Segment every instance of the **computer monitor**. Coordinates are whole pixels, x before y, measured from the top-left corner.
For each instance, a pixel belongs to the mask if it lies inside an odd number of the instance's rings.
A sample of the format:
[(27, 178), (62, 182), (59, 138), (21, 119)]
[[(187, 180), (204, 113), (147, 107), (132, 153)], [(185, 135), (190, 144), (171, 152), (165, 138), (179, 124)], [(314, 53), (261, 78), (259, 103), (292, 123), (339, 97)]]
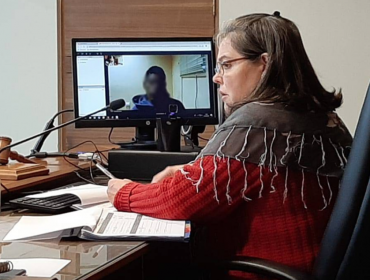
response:
[(123, 98), (126, 103), (125, 107), (113, 112), (105, 111), (76, 123), (76, 128), (101, 127), (136, 127), (145, 132), (145, 128), (154, 129), (157, 119), (177, 119), (182, 125), (205, 125), (218, 123), (218, 112), (216, 87), (212, 80), (214, 65), (214, 46), (211, 38), (151, 38), (129, 39), (125, 38), (113, 39), (84, 39), (72, 39), (72, 51), (75, 117), (83, 116), (105, 106), (114, 100)]

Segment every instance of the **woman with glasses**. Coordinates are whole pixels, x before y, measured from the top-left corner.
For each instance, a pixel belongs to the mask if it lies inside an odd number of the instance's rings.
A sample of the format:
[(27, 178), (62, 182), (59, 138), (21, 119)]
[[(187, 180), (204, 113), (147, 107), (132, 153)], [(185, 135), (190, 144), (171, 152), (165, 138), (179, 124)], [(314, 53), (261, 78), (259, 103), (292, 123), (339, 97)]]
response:
[[(340, 179), (347, 160), (352, 138), (345, 126), (335, 112), (342, 102), (342, 92), (327, 91), (321, 84), (311, 64), (304, 48), (300, 34), (295, 24), (277, 14), (253, 14), (240, 17), (227, 23), (215, 38), (218, 49), (217, 63), (213, 79), (219, 86), (219, 92), (223, 101), (227, 119), (217, 130), (195, 161), (185, 165), (170, 167), (154, 177), (151, 184), (145, 185), (127, 180), (110, 180), (108, 196), (119, 211), (130, 211), (165, 219), (190, 220), (205, 230), (191, 241), (195, 243), (193, 253), (199, 258), (233, 259), (237, 256), (251, 256), (275, 261), (307, 271), (311, 270), (340, 185)], [(235, 272), (228, 275), (231, 279), (261, 279), (255, 276)], [(211, 279), (225, 279), (224, 275), (213, 275)]]

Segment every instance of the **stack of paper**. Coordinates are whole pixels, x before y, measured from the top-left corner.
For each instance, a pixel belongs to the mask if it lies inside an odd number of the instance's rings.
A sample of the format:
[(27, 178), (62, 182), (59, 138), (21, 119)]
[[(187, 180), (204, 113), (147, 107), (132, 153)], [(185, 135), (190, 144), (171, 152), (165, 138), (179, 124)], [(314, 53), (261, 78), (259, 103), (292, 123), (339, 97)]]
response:
[(54, 239), (58, 237), (65, 237), (77, 235), (82, 227), (95, 228), (97, 222), (103, 210), (92, 208), (90, 209), (83, 210), (52, 216), (23, 216), (6, 236), (3, 241), (24, 241), (50, 239)]
[(93, 231), (90, 231), (83, 229), (80, 236), (85, 239), (96, 240), (123, 240), (121, 239), (130, 240), (187, 240), (190, 236), (190, 223), (185, 221), (166, 220), (153, 218), (134, 213), (131, 213), (112, 211), (104, 209), (97, 225)]
[(9, 233), (5, 236), (4, 241), (19, 241), (32, 240), (51, 239), (61, 237), (77, 236), (83, 239), (94, 240), (179, 240), (186, 241), (190, 236), (190, 223), (185, 221), (177, 221), (157, 219), (133, 213), (118, 212), (109, 208), (93, 207), (88, 209), (52, 216), (26, 216), (22, 217)]

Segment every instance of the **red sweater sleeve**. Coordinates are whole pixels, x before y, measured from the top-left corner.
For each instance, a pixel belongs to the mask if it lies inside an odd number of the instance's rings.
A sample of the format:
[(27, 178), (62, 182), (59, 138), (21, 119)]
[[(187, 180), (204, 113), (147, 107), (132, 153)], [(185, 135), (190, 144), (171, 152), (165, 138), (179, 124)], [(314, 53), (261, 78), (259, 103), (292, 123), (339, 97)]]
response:
[[(189, 220), (200, 223), (205, 223), (214, 222), (223, 218), (231, 213), (243, 200), (243, 191), (246, 197), (253, 192), (256, 193), (256, 185), (259, 179), (259, 170), (256, 166), (245, 163), (245, 166), (240, 162), (232, 159), (215, 158), (212, 156), (206, 156), (202, 159), (198, 159), (195, 163), (191, 164), (185, 165), (182, 171), (177, 171), (174, 176), (166, 179), (160, 183), (150, 184), (142, 184), (134, 182), (128, 184), (124, 187), (116, 194), (114, 206), (121, 211), (134, 212), (158, 218), (168, 219)], [(248, 188), (244, 189), (245, 177), (245, 168), (248, 170)]]

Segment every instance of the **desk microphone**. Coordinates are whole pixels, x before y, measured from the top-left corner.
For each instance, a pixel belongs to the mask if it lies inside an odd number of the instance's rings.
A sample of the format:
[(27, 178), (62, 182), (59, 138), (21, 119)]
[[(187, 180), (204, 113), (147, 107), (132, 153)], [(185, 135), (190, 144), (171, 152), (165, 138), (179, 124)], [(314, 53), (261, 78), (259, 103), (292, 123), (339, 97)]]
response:
[(0, 154), (4, 151), (13, 147), (21, 144), (41, 136), (43, 135), (50, 134), (51, 132), (59, 129), (74, 123), (87, 118), (88, 117), (96, 114), (102, 111), (109, 110), (117, 110), (125, 106), (125, 101), (122, 99), (118, 99), (113, 101), (108, 105), (98, 110), (88, 114), (84, 116), (82, 116), (67, 122), (55, 127), (45, 130), (42, 132), (27, 138), (4, 147), (0, 149)]
[[(39, 138), (39, 139), (31, 151), (31, 154), (28, 156), (26, 157), (31, 157), (38, 153), (40, 153), (40, 151), (44, 143), (44, 142), (50, 133), (51, 132), (44, 134)], [(44, 129), (44, 131), (55, 127), (54, 124), (55, 119), (60, 115), (64, 113), (71, 112), (75, 111), (72, 109), (65, 109), (67, 110), (63, 110), (55, 114), (47, 123)]]

